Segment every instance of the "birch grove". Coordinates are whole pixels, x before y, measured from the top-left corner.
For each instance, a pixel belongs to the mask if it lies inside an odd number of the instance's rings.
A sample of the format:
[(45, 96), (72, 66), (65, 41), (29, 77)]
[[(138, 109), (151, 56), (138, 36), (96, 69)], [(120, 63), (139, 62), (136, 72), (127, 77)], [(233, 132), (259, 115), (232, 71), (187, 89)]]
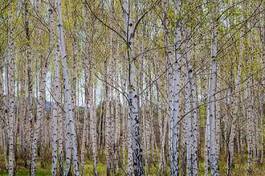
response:
[(264, 153), (265, 81), (265, 2), (261, 0), (246, 1), (234, 0), (223, 1), (219, 0), (206, 1), (202, 0), (119, 0), (78, 0), (74, 1), (58, 0), (8, 0), (0, 3), (0, 154), (0, 175), (18, 176), (25, 175), (103, 176), (126, 175), (130, 176), (163, 175), (175, 176), (180, 175), (194, 176), (205, 175), (217, 176), (222, 175), (249, 175), (258, 176), (265, 175)]

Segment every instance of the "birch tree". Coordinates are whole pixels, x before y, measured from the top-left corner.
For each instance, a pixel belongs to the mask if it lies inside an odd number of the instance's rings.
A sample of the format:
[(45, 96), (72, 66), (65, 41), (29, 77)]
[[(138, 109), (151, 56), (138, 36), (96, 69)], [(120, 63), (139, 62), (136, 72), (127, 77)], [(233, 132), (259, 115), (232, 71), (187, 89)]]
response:
[[(52, 0), (49, 8), (50, 36), (50, 50), (53, 54), (54, 59), (53, 57), (55, 67), (55, 71), (54, 76), (53, 85), (52, 89), (54, 101), (54, 106), (52, 110), (52, 122), (51, 126), (52, 136), (51, 135), (52, 141), (52, 175), (55, 176), (57, 175), (57, 171), (58, 155), (57, 156), (58, 148), (58, 123), (60, 114), (60, 108), (59, 103), (61, 98), (60, 94), (61, 92), (60, 87), (61, 89), (60, 80), (60, 68), (59, 55), (58, 57), (59, 51), (59, 47), (55, 39), (55, 13), (54, 8), (56, 3)], [(57, 50), (53, 51), (52, 51), (54, 47), (55, 45)]]
[[(37, 149), (37, 145), (40, 133), (40, 130), (42, 123), (44, 115), (45, 101), (45, 96), (46, 80), (46, 76), (48, 68), (48, 62), (47, 58), (43, 57), (42, 53), (40, 53), (37, 55), (41, 62), (40, 76), (39, 79), (39, 96), (37, 106), (37, 117), (36, 122), (34, 125), (33, 137), (32, 142), (32, 147), (31, 170), (31, 175), (35, 175), (36, 173), (36, 167)], [(36, 2), (36, 11), (38, 14), (41, 4), (39, 2)], [(41, 31), (37, 31), (37, 35), (41, 35)], [(39, 41), (39, 45), (41, 45), (41, 41)]]
[[(181, 56), (180, 52), (181, 40), (181, 23), (180, 19), (177, 19), (175, 23), (175, 38), (174, 51), (175, 57), (176, 58), (172, 59), (171, 52), (168, 52), (168, 63), (170, 68), (169, 69), (168, 77), (169, 81), (169, 97), (170, 125), (169, 137), (170, 141), (169, 140), (170, 147), (170, 174), (173, 175), (179, 175), (179, 167), (178, 169), (179, 155), (178, 149), (179, 143), (179, 115), (180, 109), (179, 105), (180, 99), (179, 101), (180, 79), (180, 60)], [(181, 1), (175, 1), (175, 14), (180, 16)]]
[(8, 129), (8, 175), (11, 176), (15, 175), (15, 144), (15, 138), (16, 140), (15, 133), (15, 127), (16, 119), (15, 114), (16, 116), (15, 109), (15, 55), (14, 34), (14, 24), (13, 26), (14, 18), (14, 9), (12, 6), (11, 1), (8, 1), (11, 5), (9, 6), (8, 11), (9, 9), (8, 16), (8, 27), (9, 25), (8, 32), (8, 46), (7, 65), (7, 70), (6, 74), (8, 79), (7, 88), (8, 101), (7, 103), (8, 107), (8, 111), (6, 119), (7, 119)]
[(129, 90), (128, 99), (129, 108), (128, 131), (128, 141), (129, 139), (128, 146), (128, 175), (135, 175), (139, 176), (144, 175), (144, 170), (142, 160), (142, 151), (140, 139), (139, 108), (139, 97), (136, 91), (136, 74), (135, 61), (133, 57), (134, 55), (134, 45), (135, 25), (133, 22), (131, 5), (129, 0), (124, 0), (123, 3), (125, 29), (126, 33), (126, 49), (128, 61), (129, 65), (128, 64), (129, 69), (128, 82), (128, 92)]
[[(64, 85), (64, 94), (65, 102), (64, 109), (66, 117), (66, 121), (65, 121), (67, 133), (66, 134), (66, 142), (68, 145), (66, 146), (66, 150), (70, 150), (70, 153), (72, 150), (73, 155), (74, 175), (79, 175), (78, 153), (77, 148), (77, 141), (75, 127), (73, 107), (71, 95), (71, 86), (69, 80), (69, 73), (67, 63), (67, 55), (65, 46), (64, 35), (63, 23), (61, 5), (61, 0), (57, 0), (58, 23), (58, 30), (59, 42), (61, 57), (63, 73)], [(67, 166), (66, 164), (66, 166), (64, 175), (68, 175), (70, 167), (70, 162), (69, 154), (66, 159)]]
[(213, 5), (213, 9), (211, 12), (212, 16), (211, 27), (211, 34), (212, 32), (211, 41), (211, 67), (208, 86), (207, 110), (207, 116), (205, 134), (205, 143), (206, 147), (205, 156), (205, 174), (208, 175), (208, 169), (210, 169), (211, 175), (219, 175), (218, 166), (218, 162), (216, 138), (216, 100), (215, 95), (216, 93), (217, 75), (217, 24), (216, 11), (217, 13), (217, 5), (216, 1), (212, 1)]

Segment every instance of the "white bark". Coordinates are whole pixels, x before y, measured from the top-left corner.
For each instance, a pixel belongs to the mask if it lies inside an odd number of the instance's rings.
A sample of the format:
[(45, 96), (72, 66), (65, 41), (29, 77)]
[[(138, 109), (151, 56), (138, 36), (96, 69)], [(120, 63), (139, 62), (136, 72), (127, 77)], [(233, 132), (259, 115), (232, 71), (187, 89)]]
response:
[[(108, 84), (106, 84), (105, 106), (106, 116), (105, 115), (106, 121), (106, 128), (105, 132), (106, 136), (106, 154), (107, 172), (107, 176), (110, 176), (113, 168), (113, 157), (112, 159), (113, 153), (113, 136), (112, 132), (113, 120), (113, 115), (112, 111), (113, 107), (113, 103), (111, 100), (111, 94), (113, 93), (111, 88)], [(107, 61), (105, 61), (105, 68), (106, 73), (105, 78), (107, 83), (109, 83), (112, 80), (108, 77), (110, 77), (111, 73), (110, 71), (111, 63)], [(110, 59), (112, 59), (111, 57)], [(108, 66), (109, 64), (110, 66)]]
[[(115, 138), (113, 138), (115, 134), (114, 125), (115, 127), (115, 116), (114, 109), (115, 111), (116, 101), (114, 100), (114, 96), (113, 94), (115, 93), (113, 89), (109, 84), (113, 84), (114, 85), (115, 84), (114, 80), (115, 76), (115, 72), (114, 67), (115, 67), (114, 63), (115, 51), (114, 53), (115, 47), (113, 33), (114, 32), (110, 31), (109, 44), (110, 51), (109, 56), (105, 62), (106, 66), (105, 65), (106, 77), (106, 81), (108, 84), (106, 84), (106, 113), (106, 150), (107, 170), (107, 175), (111, 175), (111, 173), (114, 173), (114, 152)], [(114, 1), (110, 1), (110, 11), (111, 15), (109, 17), (110, 22), (114, 16)]]
[[(88, 144), (90, 140), (89, 135), (89, 122), (91, 119), (90, 112), (91, 114), (91, 105), (92, 101), (91, 88), (91, 62), (92, 64), (91, 57), (91, 47), (90, 42), (92, 41), (90, 37), (89, 38), (88, 30), (86, 35), (85, 52), (86, 50), (83, 63), (84, 74), (85, 84), (85, 105), (84, 120), (82, 137), (81, 152), (81, 175), (84, 175), (85, 157), (85, 152), (86, 144)], [(86, 11), (84, 13), (86, 17), (85, 20), (85, 25), (87, 29), (89, 26), (88, 20), (89, 18), (88, 13), (85, 8), (84, 10)]]
[(45, 96), (46, 78), (46, 72), (47, 74), (48, 64), (46, 58), (45, 58), (41, 55), (39, 55), (40, 58), (42, 63), (40, 72), (39, 85), (39, 96), (37, 106), (37, 116), (36, 123), (34, 126), (33, 138), (32, 143), (32, 149), (31, 168), (31, 175), (34, 176), (36, 173), (36, 168), (37, 150), (37, 146), (40, 134), (40, 130), (42, 123), (44, 115), (45, 101)]
[[(57, 153), (58, 149), (57, 145), (58, 141), (58, 121), (60, 117), (59, 118), (60, 114), (61, 116), (59, 103), (61, 99), (61, 91), (60, 78), (60, 74), (59, 55), (58, 57), (59, 51), (59, 46), (57, 46), (55, 51), (54, 52), (53, 58), (55, 67), (55, 74), (52, 87), (52, 91), (54, 100), (54, 103), (52, 108), (51, 127), (52, 134), (51, 138), (52, 148), (52, 175), (55, 176), (57, 175), (57, 169), (58, 157)], [(54, 43), (55, 34), (54, 15), (54, 7), (55, 3), (54, 0), (52, 0), (50, 6), (49, 12), (50, 24), (50, 52), (52, 52), (55, 42)]]
[[(189, 176), (198, 175), (198, 158), (197, 154), (198, 148), (198, 118), (196, 94), (196, 87), (194, 78), (193, 73), (193, 69), (191, 61), (191, 55), (189, 51), (189, 42), (187, 42), (186, 48), (187, 52), (185, 57), (186, 63), (186, 92), (187, 90), (185, 101), (186, 106), (185, 109), (186, 120), (187, 124), (186, 135), (186, 141), (187, 163), (187, 175)], [(188, 30), (186, 33), (188, 34)]]
[[(66, 139), (66, 143), (70, 144), (69, 148), (71, 151), (72, 149), (74, 174), (77, 176), (79, 175), (78, 153), (77, 146), (77, 142), (75, 126), (74, 112), (72, 99), (71, 96), (71, 87), (70, 83), (69, 72), (67, 64), (67, 55), (65, 45), (64, 36), (63, 23), (61, 5), (61, 0), (57, 0), (58, 21), (58, 27), (59, 43), (62, 60), (63, 75), (64, 83), (64, 90), (65, 104), (64, 108), (66, 115), (66, 121), (65, 125), (67, 130)], [(65, 171), (65, 175), (68, 175), (70, 167), (69, 162), (70, 164), (70, 159), (68, 155), (67, 157), (67, 161), (68, 165), (66, 167)]]
[[(39, 75), (40, 75), (39, 80), (39, 96), (37, 106), (37, 117), (36, 122), (33, 126), (33, 135), (31, 147), (32, 154), (31, 157), (31, 174), (32, 176), (36, 175), (36, 169), (37, 149), (38, 146), (37, 146), (39, 138), (40, 132), (40, 130), (44, 114), (45, 100), (45, 90), (46, 82), (47, 64), (47, 60), (44, 60), (43, 56), (39, 53), (37, 58), (41, 60), (41, 69)], [(36, 2), (36, 10), (39, 14), (39, 8), (40, 4)], [(41, 35), (41, 33), (39, 29), (37, 32), (38, 35)], [(41, 45), (41, 41), (39, 39), (38, 44)]]
[[(212, 32), (211, 55), (212, 61), (211, 59), (211, 64), (209, 82), (208, 88), (207, 111), (206, 129), (205, 134), (205, 142), (206, 146), (205, 157), (205, 175), (208, 175), (208, 169), (210, 169), (211, 175), (215, 176), (219, 176), (218, 165), (217, 147), (216, 130), (216, 97), (215, 92), (216, 94), (217, 76), (217, 60), (216, 62), (217, 56), (217, 20), (215, 16), (216, 10), (217, 7), (214, 7), (214, 9), (212, 13), (213, 17), (212, 18)], [(216, 3), (213, 5), (215, 6), (218, 4)]]
[(91, 84), (90, 92), (91, 92), (90, 94), (92, 98), (91, 97), (91, 101), (90, 106), (91, 104), (90, 115), (91, 121), (90, 126), (92, 147), (93, 161), (93, 168), (94, 176), (96, 176), (98, 175), (97, 170), (97, 128), (96, 130), (97, 124), (96, 107), (96, 87), (92, 85)]
[(29, 19), (29, 7), (28, 1), (24, 1), (24, 7), (25, 13), (24, 11), (25, 23), (25, 31), (27, 43), (26, 46), (26, 50), (27, 70), (27, 84), (28, 94), (27, 101), (28, 99), (27, 106), (27, 111), (26, 109), (27, 115), (25, 116), (24, 123), (24, 131), (25, 135), (23, 140), (24, 140), (23, 152), (25, 153), (24, 158), (25, 156), (25, 163), (27, 166), (31, 164), (27, 162), (30, 162), (31, 152), (30, 153), (31, 146), (30, 148), (31, 143), (30, 143), (33, 137), (33, 90), (32, 68), (31, 59), (32, 61), (31, 54), (30, 38)]
[(40, 94), (37, 106), (37, 118), (35, 126), (34, 124), (34, 129), (32, 145), (32, 150), (31, 167), (31, 175), (35, 175), (36, 173), (36, 167), (37, 149), (37, 145), (39, 137), (40, 131), (41, 126), (44, 115), (45, 101), (45, 91), (46, 79), (47, 65), (45, 62), (45, 64), (41, 71), (40, 86)]
[(58, 103), (60, 102), (61, 96), (61, 87), (59, 77), (60, 66), (59, 65), (58, 55), (57, 52), (59, 52), (60, 51), (56, 51), (54, 58), (55, 70), (55, 75), (53, 85), (54, 103), (52, 110), (52, 119), (51, 123), (52, 133), (52, 142), (51, 140), (52, 146), (52, 175), (55, 176), (56, 176), (57, 170), (58, 157), (57, 155), (58, 131), (58, 119), (60, 118), (59, 116), (61, 115), (60, 111), (60, 107)]
[[(58, 119), (57, 118), (58, 124), (58, 156), (58, 157), (59, 174), (62, 175), (63, 175), (64, 171), (63, 166), (63, 159), (64, 153), (63, 155), (64, 143), (64, 128), (64, 119), (65, 119), (63, 111), (61, 107), (60, 107)], [(63, 99), (62, 92), (62, 85), (60, 81), (59, 87), (60, 93), (60, 97), (61, 97), (58, 103), (62, 103), (62, 97)], [(59, 58), (59, 54), (60, 48), (59, 50), (59, 45), (57, 45), (57, 50), (58, 56)]]
[(136, 87), (136, 70), (134, 61), (133, 57), (134, 37), (134, 27), (132, 19), (131, 5), (129, 0), (124, 0), (123, 2), (124, 16), (126, 36), (127, 57), (129, 62), (129, 68), (128, 91), (129, 91), (128, 98), (129, 109), (128, 130), (128, 171), (127, 175), (132, 176), (130, 175), (135, 175), (140, 176), (144, 175), (144, 171), (142, 159), (142, 152), (140, 138), (140, 134), (139, 111), (139, 98), (137, 94)]
[(13, 5), (10, 0), (9, 2), (10, 4), (8, 10), (9, 8), (8, 17), (8, 43), (7, 68), (8, 73), (7, 71), (8, 84), (7, 82), (8, 87), (7, 92), (8, 98), (7, 102), (8, 108), (8, 117), (6, 117), (7, 122), (8, 126), (7, 132), (8, 134), (8, 175), (10, 176), (14, 176), (15, 174), (15, 138), (16, 140), (15, 133), (15, 120), (16, 122), (15, 115), (15, 59), (14, 55), (15, 53), (13, 33), (14, 31), (13, 21), (13, 17), (12, 10), (13, 12), (12, 5)]
[[(170, 58), (172, 57), (170, 52), (166, 53), (168, 54), (169, 74), (168, 72), (169, 80), (169, 98), (170, 124), (169, 139), (170, 149), (169, 153), (170, 157), (170, 173), (172, 176), (175, 175), (179, 175), (178, 160), (179, 162), (179, 150), (178, 152), (179, 144), (179, 136), (180, 128), (179, 124), (180, 104), (180, 94), (179, 96), (180, 90), (180, 60), (181, 56), (179, 50), (180, 50), (181, 42), (181, 21), (178, 19), (175, 24), (175, 49), (174, 47), (175, 53), (175, 59)], [(176, 0), (175, 3), (175, 14), (179, 16), (180, 10), (180, 0)], [(166, 39), (167, 44), (168, 43), (168, 39)], [(166, 21), (165, 25), (168, 23)], [(165, 45), (168, 47), (168, 44)], [(166, 19), (164, 20), (167, 20), (167, 16)], [(165, 32), (168, 33), (168, 31)]]
[[(128, 130), (127, 140), (128, 152), (128, 160), (127, 175), (129, 176), (133, 176), (134, 171), (133, 150), (133, 129), (132, 122), (133, 118), (131, 115), (132, 109), (130, 108), (134, 105), (129, 105), (128, 122), (127, 128)], [(126, 45), (130, 45), (131, 46), (127, 46), (128, 54), (127, 54), (129, 62), (131, 62), (130, 57), (131, 57), (131, 49), (128, 47), (133, 47), (133, 45), (131, 45), (130, 36), (132, 32), (132, 24), (130, 21), (129, 0), (123, 0), (124, 16), (125, 20), (125, 28), (127, 41)], [(131, 96), (130, 98), (132, 98), (132, 95), (133, 91), (131, 91), (130, 84), (131, 84), (129, 79), (128, 91), (129, 89)], [(130, 72), (131, 72), (131, 63), (130, 64)], [(128, 102), (131, 104), (132, 104), (132, 102)], [(136, 113), (138, 113), (137, 111)], [(135, 106), (135, 103), (134, 104)], [(137, 103), (136, 104), (137, 106)]]

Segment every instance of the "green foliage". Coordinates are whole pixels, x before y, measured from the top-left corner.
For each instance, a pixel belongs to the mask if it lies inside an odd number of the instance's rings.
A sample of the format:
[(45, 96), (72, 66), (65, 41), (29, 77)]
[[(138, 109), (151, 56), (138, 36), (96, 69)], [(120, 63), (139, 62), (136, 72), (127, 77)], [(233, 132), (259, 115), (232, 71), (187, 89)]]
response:
[(200, 127), (204, 127), (205, 126), (206, 114), (206, 109), (207, 111), (206, 107), (207, 109), (206, 105), (203, 105), (199, 107), (199, 111), (200, 123)]

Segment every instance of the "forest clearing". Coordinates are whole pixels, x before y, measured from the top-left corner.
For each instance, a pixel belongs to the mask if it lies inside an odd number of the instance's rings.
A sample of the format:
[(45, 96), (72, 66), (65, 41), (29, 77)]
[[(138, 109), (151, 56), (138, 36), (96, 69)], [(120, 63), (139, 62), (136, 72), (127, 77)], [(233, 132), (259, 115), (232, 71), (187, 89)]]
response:
[(0, 0), (0, 176), (149, 176), (265, 176), (265, 36), (265, 0)]

